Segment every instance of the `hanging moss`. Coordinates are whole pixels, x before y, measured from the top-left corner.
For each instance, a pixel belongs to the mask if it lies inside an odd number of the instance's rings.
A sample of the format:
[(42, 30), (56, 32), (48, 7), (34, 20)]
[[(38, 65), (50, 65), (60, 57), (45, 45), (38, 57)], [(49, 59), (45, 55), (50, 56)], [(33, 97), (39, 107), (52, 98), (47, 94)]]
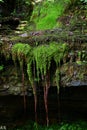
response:
[(12, 47), (12, 58), (15, 63), (17, 59), (18, 59), (18, 60), (21, 66), (22, 63), (23, 64), (24, 59), (26, 61), (31, 49), (31, 48), (28, 44), (18, 43), (16, 44)]
[(50, 64), (51, 59), (50, 52), (50, 46), (48, 45), (42, 45), (40, 46), (39, 46), (35, 48), (34, 47), (33, 53), (34, 59), (36, 63), (37, 72), (37, 76), (39, 76), (39, 70), (41, 74), (46, 75), (47, 66), (49, 66), (48, 68), (49, 70)]
[[(57, 70), (60, 63), (60, 61), (61, 61), (68, 50), (68, 46), (65, 42), (65, 44), (59, 43), (52, 42), (54, 43), (50, 43), (49, 45), (41, 45), (34, 48), (33, 49), (31, 61), (30, 59), (27, 65), (27, 71), (30, 78), (30, 81), (33, 82), (34, 80), (33, 74), (31, 73), (33, 73), (31, 69), (31, 65), (35, 62), (36, 68), (37, 79), (40, 79), (39, 75), (41, 74), (42, 75), (46, 76), (47, 71), (50, 71), (50, 68), (52, 60), (54, 60), (56, 64)], [(54, 74), (56, 75), (57, 87), (58, 85), (59, 79), (58, 74), (60, 73)]]
[[(46, 112), (46, 114), (47, 126), (49, 123), (48, 113), (47, 98), (48, 92), (50, 85), (50, 70), (52, 59), (56, 64), (56, 74), (55, 72), (56, 79), (56, 83), (58, 91), (59, 94), (59, 89), (60, 85), (59, 87), (60, 79), (60, 69), (58, 67), (60, 66), (60, 62), (63, 58), (65, 54), (68, 49), (66, 48), (68, 48), (67, 44), (56, 43), (54, 42), (47, 45), (42, 45), (35, 47), (31, 49), (31, 46), (30, 46), (26, 44), (19, 43), (14, 45), (12, 49), (12, 57), (15, 62), (17, 58), (18, 60), (19, 61), (22, 72), (22, 76), (23, 88), (24, 90), (24, 74), (23, 65), (24, 61), (26, 62), (27, 66), (27, 71), (29, 79), (30, 82), (33, 90), (35, 105), (35, 118), (37, 121), (37, 95), (35, 82), (35, 78), (40, 79), (40, 75), (44, 77), (44, 83), (45, 81), (44, 90), (44, 100)], [(24, 108), (26, 108), (25, 99), (25, 92), (24, 95)]]
[[(15, 62), (16, 62), (17, 58), (20, 64), (20, 66), (23, 65), (24, 60), (25, 61), (27, 65), (27, 72), (31, 83), (32, 85), (35, 80), (35, 78), (40, 79), (39, 75), (47, 76), (46, 75), (47, 71), (50, 71), (50, 68), (52, 60), (54, 60), (56, 64), (56, 68), (58, 69), (59, 64), (60, 66), (60, 61), (62, 60), (68, 49), (68, 45), (65, 43), (66, 44), (58, 43), (53, 42), (48, 45), (41, 45), (33, 48), (32, 49), (30, 45), (26, 44), (19, 43), (15, 44), (12, 48), (12, 57)], [(55, 75), (57, 75), (56, 77), (57, 81), (57, 85), (59, 81), (57, 70)], [(37, 74), (36, 77), (34, 76), (33, 67), (35, 67), (36, 68), (35, 73)]]
[(30, 58), (29, 60), (28, 58), (27, 67), (27, 72), (29, 79), (29, 80), (31, 84), (32, 85), (33, 85), (34, 79), (33, 80), (33, 76), (32, 72), (33, 74), (32, 69), (32, 58)]
[(42, 45), (38, 47), (34, 48), (33, 53), (36, 63), (37, 71), (40, 71), (42, 75), (43, 73), (45, 75), (47, 70), (49, 70), (51, 62), (51, 61), (53, 58), (57, 65), (63, 57), (64, 55), (64, 53), (67, 49), (67, 45), (65, 44), (61, 44), (60, 42), (60, 44), (53, 42), (53, 43), (48, 44), (50, 45)]

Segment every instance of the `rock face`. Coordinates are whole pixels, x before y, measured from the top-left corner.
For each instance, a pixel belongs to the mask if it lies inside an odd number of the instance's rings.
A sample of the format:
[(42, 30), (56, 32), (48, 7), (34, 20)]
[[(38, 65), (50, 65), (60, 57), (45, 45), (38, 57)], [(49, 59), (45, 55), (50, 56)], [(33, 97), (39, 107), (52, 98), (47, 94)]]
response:
[[(7, 70), (1, 73), (0, 82), (0, 95), (23, 95), (22, 78), (20, 77), (22, 77), (20, 69), (17, 68), (12, 65), (8, 66), (7, 65)], [(25, 82), (24, 86), (26, 91), (25, 94), (30, 95), (32, 95), (32, 90), (30, 85), (28, 79), (27, 80), (25, 75)]]
[(87, 69), (87, 64), (81, 63), (80, 65), (75, 63), (68, 63), (70, 64), (63, 65), (61, 69), (61, 77), (63, 79), (61, 79), (63, 87), (65, 83), (65, 86), (69, 86), (67, 87), (74, 86), (87, 86), (87, 72), (86, 67)]

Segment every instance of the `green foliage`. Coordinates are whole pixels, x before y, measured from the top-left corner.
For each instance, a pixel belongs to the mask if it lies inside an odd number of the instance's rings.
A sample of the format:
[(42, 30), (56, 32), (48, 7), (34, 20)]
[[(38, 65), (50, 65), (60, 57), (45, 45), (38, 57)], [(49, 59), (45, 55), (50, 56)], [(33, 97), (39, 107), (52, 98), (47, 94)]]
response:
[(20, 67), (22, 65), (24, 60), (26, 61), (28, 59), (26, 59), (30, 52), (31, 48), (28, 44), (16, 43), (18, 44), (15, 44), (12, 48), (12, 58), (15, 63), (17, 58), (20, 64)]
[[(36, 64), (37, 74), (37, 79), (40, 79), (39, 74), (44, 75), (42, 76), (46, 76), (48, 70), (49, 72), (51, 64), (52, 58), (54, 60), (57, 66), (58, 66), (59, 63), (61, 59), (63, 59), (65, 48), (66, 50), (67, 46), (66, 44), (62, 44), (62, 46), (60, 42), (60, 44), (53, 42), (53, 43), (48, 44), (50, 45), (42, 45), (34, 48), (33, 51), (33, 62), (34, 60)], [(59, 81), (58, 77), (57, 78)]]
[[(36, 123), (28, 123), (24, 126), (20, 128), (16, 128), (12, 130), (32, 130), (30, 129), (35, 130), (87, 130), (87, 122), (83, 121), (77, 121), (79, 122), (69, 123), (64, 123), (52, 125), (48, 127), (39, 125)], [(10, 129), (9, 128), (9, 130), (10, 130)]]
[(71, 11), (71, 7), (72, 8), (76, 6), (78, 6), (79, 2), (80, 3), (82, 2), (79, 0), (80, 1), (76, 0), (59, 0), (61, 1), (56, 0), (48, 1), (50, 0), (45, 0), (45, 1), (38, 3), (40, 4), (35, 5), (35, 6), (31, 19), (31, 21), (35, 22), (34, 23), (34, 30), (36, 25), (36, 29), (38, 30), (45, 29), (49, 29), (61, 26), (61, 24), (58, 20), (62, 15), (63, 17), (63, 13), (67, 10), (68, 13), (70, 9)]
[(85, 64), (83, 65), (87, 64), (87, 62), (86, 58), (87, 60), (86, 55), (86, 51), (82, 50), (84, 51), (78, 51), (78, 58), (76, 62), (79, 66), (80, 65)]
[(81, 50), (80, 52), (79, 50), (78, 55), (79, 60), (81, 60)]
[(0, 71), (2, 71), (4, 67), (2, 66), (4, 65), (0, 65)]
[(40, 74), (45, 76), (47, 72), (48, 69), (49, 71), (52, 59), (56, 62), (57, 66), (58, 65), (60, 61), (63, 57), (64, 56), (64, 52), (66, 48), (67, 45), (66, 44), (62, 44), (62, 46), (60, 42), (60, 44), (54, 42), (52, 43), (48, 44), (50, 45), (42, 45), (34, 48), (33, 53), (34, 59), (36, 63), (37, 72), (37, 76), (39, 79), (38, 75), (39, 77), (39, 72), (42, 73)]
[(35, 8), (32, 15), (31, 20), (32, 21), (34, 21), (36, 25), (36, 29), (38, 30), (43, 29), (49, 29), (59, 26), (59, 24), (57, 20), (63, 13), (64, 10), (66, 6), (66, 4), (69, 0), (68, 1), (66, 0), (62, 1), (64, 0), (57, 1), (59, 0), (49, 1), (47, 0), (43, 2), (38, 4)]

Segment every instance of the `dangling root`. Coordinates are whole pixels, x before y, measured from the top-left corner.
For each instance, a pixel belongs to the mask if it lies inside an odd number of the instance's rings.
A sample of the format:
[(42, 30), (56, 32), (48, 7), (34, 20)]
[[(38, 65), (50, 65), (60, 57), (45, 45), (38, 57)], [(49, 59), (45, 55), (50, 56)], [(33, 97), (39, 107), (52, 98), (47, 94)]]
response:
[(35, 114), (35, 120), (37, 123), (37, 98), (36, 87), (37, 86), (33, 85), (33, 90), (34, 98), (34, 102), (35, 108), (34, 106)]
[(46, 115), (47, 127), (49, 125), (49, 121), (48, 114), (48, 104), (47, 106), (48, 101), (47, 103), (48, 90), (45, 86), (44, 88), (44, 101), (45, 105)]
[(48, 111), (48, 101), (47, 100), (48, 96), (48, 92), (50, 85), (49, 79), (49, 75), (47, 75), (46, 78), (46, 84), (44, 88), (44, 100), (46, 113), (46, 117), (47, 127), (49, 124)]
[(23, 91), (23, 95), (24, 107), (24, 114), (26, 114), (26, 98), (25, 93), (24, 80), (24, 73), (22, 69), (22, 85)]

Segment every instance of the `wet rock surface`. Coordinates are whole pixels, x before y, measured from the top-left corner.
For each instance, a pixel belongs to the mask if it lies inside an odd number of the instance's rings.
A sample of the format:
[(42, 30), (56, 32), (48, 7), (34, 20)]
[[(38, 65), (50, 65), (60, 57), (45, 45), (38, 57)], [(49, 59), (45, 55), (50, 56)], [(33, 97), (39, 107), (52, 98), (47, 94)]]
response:
[(74, 62), (75, 63), (70, 63), (62, 66), (61, 71), (61, 75), (62, 73), (61, 78), (62, 83), (63, 87), (64, 85), (69, 87), (72, 86), (87, 86), (87, 71), (86, 67), (87, 69), (87, 64), (83, 64), (81, 63), (80, 65)]
[[(87, 86), (87, 64), (82, 64), (82, 61), (81, 64), (79, 64), (75, 62), (71, 63), (67, 63), (62, 65), (61, 68), (61, 80), (60, 82), (62, 87), (72, 87), (73, 85), (73, 87), (77, 86), (75, 87)], [(8, 95), (12, 94), (13, 95), (23, 95), (23, 91), (22, 78), (22, 74), (20, 69), (15, 67), (13, 66), (15, 65), (11, 65), (6, 68), (5, 67), (6, 71), (2, 72), (0, 78), (0, 95)], [(25, 94), (29, 96), (33, 96), (31, 95), (33, 94), (31, 84), (29, 82), (28, 77), (25, 72), (24, 86), (25, 90)], [(55, 81), (55, 76), (51, 83), (51, 86), (56, 86)], [(38, 86), (37, 84), (37, 91), (39, 91), (38, 88), (40, 85)]]
[[(0, 95), (23, 95), (23, 91), (22, 78), (20, 77), (22, 77), (20, 69), (17, 71), (17, 68), (13, 66), (9, 66), (6, 68), (4, 68), (8, 70), (4, 72), (3, 71), (1, 76), (0, 79)], [(32, 95), (32, 90), (28, 80), (28, 77), (27, 79), (25, 75), (25, 85), (24, 83), (25, 91), (27, 92), (25, 92), (28, 96), (29, 94)]]

